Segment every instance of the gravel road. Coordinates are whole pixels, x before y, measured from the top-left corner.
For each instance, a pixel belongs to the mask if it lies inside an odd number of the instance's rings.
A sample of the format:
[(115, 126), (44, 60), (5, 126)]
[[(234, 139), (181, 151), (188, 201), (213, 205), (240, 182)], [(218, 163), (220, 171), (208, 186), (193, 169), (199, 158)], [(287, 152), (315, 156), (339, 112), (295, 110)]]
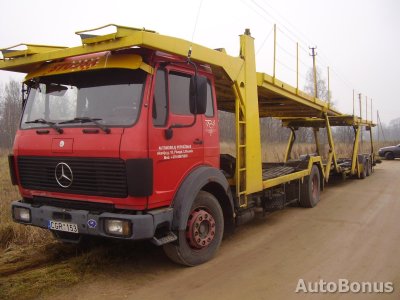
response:
[[(329, 184), (321, 195), (321, 202), (314, 209), (307, 209), (292, 207), (271, 214), (264, 218), (259, 217), (248, 225), (240, 227), (234, 235), (226, 238), (216, 257), (211, 261), (201, 266), (190, 268), (178, 266), (168, 261), (161, 249), (150, 246), (140, 246), (135, 259), (111, 268), (108, 272), (103, 272), (97, 276), (87, 276), (79, 284), (49, 296), (49, 299), (155, 299), (159, 300), (176, 299), (248, 299), (400, 299), (400, 160), (386, 161), (376, 167), (372, 176), (362, 180), (351, 179)], [(357, 291), (362, 282), (376, 283), (379, 290), (379, 283), (388, 282), (387, 289), (394, 288), (393, 293), (315, 293), (305, 292), (302, 283), (326, 284), (333, 291), (341, 279), (353, 285), (353, 290)]]

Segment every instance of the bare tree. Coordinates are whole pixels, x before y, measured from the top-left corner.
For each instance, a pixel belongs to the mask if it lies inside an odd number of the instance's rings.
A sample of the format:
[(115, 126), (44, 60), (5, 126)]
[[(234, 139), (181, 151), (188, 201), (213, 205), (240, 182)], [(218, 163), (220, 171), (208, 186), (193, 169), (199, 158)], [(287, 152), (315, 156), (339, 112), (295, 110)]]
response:
[[(328, 101), (328, 89), (326, 81), (323, 77), (322, 74), (321, 70), (317, 67), (316, 71), (317, 75), (317, 98), (321, 99), (322, 100)], [(314, 91), (314, 75), (313, 68), (310, 68), (307, 73), (306, 76), (306, 82), (304, 87), (304, 91), (309, 94), (313, 96), (314, 96), (315, 92)]]
[(5, 86), (2, 97), (1, 109), (0, 120), (0, 145), (7, 148), (11, 148), (13, 144), (14, 137), (17, 130), (20, 117), (21, 109), (21, 84), (14, 80), (10, 80)]
[(400, 140), (400, 118), (397, 118), (390, 121), (388, 126), (386, 126), (385, 131), (386, 139), (390, 141), (396, 142)]

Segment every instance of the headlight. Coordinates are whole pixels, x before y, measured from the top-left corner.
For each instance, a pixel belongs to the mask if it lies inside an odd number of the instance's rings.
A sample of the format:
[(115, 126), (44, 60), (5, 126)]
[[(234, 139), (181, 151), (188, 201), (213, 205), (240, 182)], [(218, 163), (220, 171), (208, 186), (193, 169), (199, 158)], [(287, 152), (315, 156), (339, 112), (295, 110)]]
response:
[(29, 209), (28, 208), (18, 207), (14, 207), (13, 210), (13, 216), (16, 221), (20, 221), (26, 223), (30, 223), (31, 221), (31, 214)]
[(105, 219), (104, 226), (105, 232), (110, 235), (127, 237), (131, 236), (132, 231), (131, 230), (131, 222), (127, 220), (111, 219)]

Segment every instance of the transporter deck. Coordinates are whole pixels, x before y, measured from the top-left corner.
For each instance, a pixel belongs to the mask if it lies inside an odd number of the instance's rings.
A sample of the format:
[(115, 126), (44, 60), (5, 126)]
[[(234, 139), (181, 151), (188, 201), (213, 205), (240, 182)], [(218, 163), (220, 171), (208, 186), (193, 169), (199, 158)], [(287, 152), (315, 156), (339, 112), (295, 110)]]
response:
[[(196, 62), (209, 65), (214, 75), (216, 95), (219, 109), (235, 113), (236, 139), (236, 166), (233, 185), (236, 185), (236, 196), (244, 199), (239, 202), (246, 204), (245, 196), (290, 180), (299, 179), (309, 175), (312, 164), (321, 163), (321, 157), (310, 157), (304, 170), (292, 167), (280, 166), (276, 169), (265, 169), (261, 161), (261, 149), (259, 123), (259, 118), (270, 117), (282, 120), (284, 126), (294, 128), (301, 127), (326, 128), (330, 133), (330, 126), (365, 126), (370, 127), (375, 125), (371, 122), (343, 114), (334, 109), (326, 102), (311, 96), (267, 74), (256, 72), (254, 43), (249, 30), (240, 36), (240, 56), (229, 56), (224, 49), (211, 49), (182, 39), (161, 35), (153, 31), (110, 24), (99, 28), (76, 32), (80, 36), (82, 45), (74, 47), (47, 46), (22, 44), (2, 49), (3, 60), (0, 60), (0, 69), (26, 73), (31, 72), (43, 64), (73, 57), (105, 51), (118, 51), (133, 47), (140, 47), (178, 55)], [(337, 161), (332, 137), (329, 139), (331, 150), (322, 175), (328, 180), (332, 162), (337, 173), (341, 171)], [(113, 27), (115, 32), (97, 36), (96, 31)], [(357, 163), (357, 156), (353, 154), (351, 172), (354, 174)], [(151, 72), (153, 68), (142, 61), (143, 68)], [(289, 141), (285, 162), (288, 161), (291, 148)], [(359, 130), (355, 131), (359, 137)]]

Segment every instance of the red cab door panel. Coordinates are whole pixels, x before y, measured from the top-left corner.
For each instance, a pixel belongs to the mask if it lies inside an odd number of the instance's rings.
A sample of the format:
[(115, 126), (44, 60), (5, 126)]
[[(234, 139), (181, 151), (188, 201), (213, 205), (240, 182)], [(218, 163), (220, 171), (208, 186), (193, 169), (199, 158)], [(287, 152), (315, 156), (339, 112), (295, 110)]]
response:
[(204, 152), (203, 139), (202, 120), (201, 116), (196, 116), (190, 113), (189, 102), (189, 90), (191, 74), (183, 71), (175, 71), (167, 68), (157, 70), (153, 87), (153, 95), (152, 108), (149, 112), (153, 115), (149, 118), (149, 156), (153, 159), (154, 165), (154, 187), (153, 194), (149, 200), (149, 208), (161, 206), (165, 205), (169, 205), (183, 178), (192, 170), (197, 166), (204, 163)]

